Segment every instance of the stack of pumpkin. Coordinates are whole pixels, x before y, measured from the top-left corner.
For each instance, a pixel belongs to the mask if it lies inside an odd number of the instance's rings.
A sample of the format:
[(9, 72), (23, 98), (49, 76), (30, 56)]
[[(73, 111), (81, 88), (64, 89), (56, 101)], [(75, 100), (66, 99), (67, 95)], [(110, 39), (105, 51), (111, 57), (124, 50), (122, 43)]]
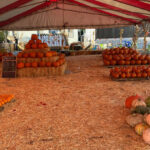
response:
[[(51, 52), (51, 51), (46, 53), (46, 57), (40, 57), (45, 55), (41, 54), (43, 53), (37, 52), (39, 53), (34, 53), (34, 55), (33, 56), (33, 52), (29, 54), (30, 58), (20, 57), (21, 55), (19, 53), (19, 60), (17, 57), (17, 76), (20, 77), (37, 77), (41, 76), (58, 75), (63, 75), (65, 71), (66, 67), (65, 55), (63, 54), (59, 54), (59, 56), (56, 52)], [(21, 56), (26, 56), (27, 53), (25, 53)], [(55, 55), (57, 54), (57, 56)]]
[(132, 79), (141, 78), (146, 78), (150, 77), (150, 66), (130, 66), (126, 67), (116, 67), (110, 70), (110, 77), (113, 79), (130, 79), (134, 78)]
[(128, 124), (129, 125), (134, 128), (135, 132), (139, 135), (142, 136), (144, 141), (148, 144), (150, 144), (150, 97), (149, 97), (145, 99), (144, 99), (140, 96), (138, 95), (134, 95), (136, 96), (131, 96), (126, 99), (125, 103), (125, 107), (131, 110), (131, 114), (126, 117), (126, 121)]
[(0, 95), (0, 107), (9, 102), (14, 98), (14, 95)]
[(143, 65), (150, 64), (150, 55), (146, 55), (140, 54), (135, 50), (131, 49), (133, 48), (129, 48), (121, 47), (123, 48), (118, 48), (108, 49), (104, 50), (103, 55), (102, 53), (104, 65), (108, 66), (113, 65), (111, 66), (118, 65)]
[(47, 43), (42, 43), (42, 41), (37, 38), (39, 37), (35, 34), (32, 34), (31, 39), (32, 40), (28, 40), (30, 41), (25, 45), (25, 48), (26, 50), (31, 49), (41, 49), (48, 48), (48, 47)]

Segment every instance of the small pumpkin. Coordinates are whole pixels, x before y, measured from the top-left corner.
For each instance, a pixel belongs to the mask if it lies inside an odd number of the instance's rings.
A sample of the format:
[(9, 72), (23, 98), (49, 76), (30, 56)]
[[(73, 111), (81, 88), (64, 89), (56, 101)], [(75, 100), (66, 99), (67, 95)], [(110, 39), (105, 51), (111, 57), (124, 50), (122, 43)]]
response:
[(37, 44), (32, 44), (31, 47), (32, 49), (36, 49), (37, 48)]
[(35, 58), (36, 57), (36, 53), (35, 52), (31, 52), (30, 54), (29, 52), (29, 56), (32, 58)]
[(37, 62), (33, 62), (32, 61), (31, 66), (35, 68), (38, 67), (38, 63)]
[(135, 126), (135, 131), (138, 135), (142, 135), (144, 130), (146, 130), (148, 127), (149, 126), (143, 123), (140, 123)]
[(132, 127), (134, 127), (138, 124), (143, 122), (144, 120), (144, 119), (143, 115), (139, 114), (131, 114), (127, 116), (126, 119), (127, 124), (131, 126)]
[(52, 62), (51, 64), (51, 62), (46, 62), (46, 66), (48, 67), (51, 67)]
[(133, 100), (132, 103), (132, 107), (134, 108), (138, 106), (145, 106), (146, 108), (146, 103), (140, 98)]
[(40, 67), (45, 67), (46, 65), (47, 64), (43, 61), (39, 62), (39, 64)]
[(27, 67), (31, 67), (31, 63), (28, 62), (24, 64), (26, 68)]
[(17, 68), (19, 69), (24, 68), (24, 63), (21, 62), (17, 64)]
[(38, 35), (34, 34), (32, 34), (31, 39), (33, 40), (37, 40), (38, 39)]
[(44, 57), (44, 53), (40, 52), (38, 52), (37, 55), (38, 58), (40, 58)]
[(150, 144), (150, 128), (149, 128), (143, 131), (143, 140), (148, 144)]

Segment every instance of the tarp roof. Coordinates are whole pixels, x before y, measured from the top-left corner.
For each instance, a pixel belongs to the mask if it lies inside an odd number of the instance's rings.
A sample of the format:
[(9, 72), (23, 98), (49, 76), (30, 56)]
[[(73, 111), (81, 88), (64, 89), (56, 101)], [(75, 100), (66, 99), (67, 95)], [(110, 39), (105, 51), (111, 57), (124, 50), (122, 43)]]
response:
[(27, 30), (50, 29), (74, 28), (94, 28), (113, 27), (124, 26), (138, 24), (143, 20), (150, 20), (150, 0), (0, 0), (0, 30), (6, 29), (7, 30)]

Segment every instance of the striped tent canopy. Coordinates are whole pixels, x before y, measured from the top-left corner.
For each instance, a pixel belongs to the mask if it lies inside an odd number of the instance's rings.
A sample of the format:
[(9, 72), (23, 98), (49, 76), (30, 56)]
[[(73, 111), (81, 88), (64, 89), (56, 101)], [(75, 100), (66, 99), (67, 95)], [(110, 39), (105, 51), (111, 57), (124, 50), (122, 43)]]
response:
[(0, 0), (0, 30), (28, 30), (47, 29), (80, 28), (97, 28), (116, 27), (140, 24), (143, 20), (150, 21), (150, 0)]

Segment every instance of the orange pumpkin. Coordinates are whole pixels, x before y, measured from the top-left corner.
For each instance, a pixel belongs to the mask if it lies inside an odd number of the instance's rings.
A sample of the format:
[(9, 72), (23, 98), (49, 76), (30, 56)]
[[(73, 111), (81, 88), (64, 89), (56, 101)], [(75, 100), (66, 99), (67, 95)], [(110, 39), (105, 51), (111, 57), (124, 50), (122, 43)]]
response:
[(17, 56), (18, 58), (22, 58), (23, 57), (23, 53), (21, 52), (19, 52)]
[(28, 53), (23, 53), (23, 58), (28, 58)]
[(134, 71), (132, 74), (131, 72), (131, 77), (134, 78), (136, 77), (136, 73)]
[(41, 40), (37, 39), (36, 42), (37, 44), (41, 44), (43, 42)]
[(13, 55), (11, 52), (7, 54), (10, 56), (14, 56)]
[(149, 75), (145, 72), (143, 72), (142, 75), (143, 78), (145, 78)]
[(36, 49), (37, 48), (37, 44), (32, 44), (31, 47), (32, 49)]
[(54, 62), (51, 64), (55, 67), (57, 67), (61, 64), (57, 61), (55, 62)]
[(148, 61), (146, 60), (142, 60), (142, 64), (144, 65), (148, 63)]
[(38, 63), (37, 62), (33, 62), (32, 61), (31, 66), (35, 68), (38, 67)]
[(47, 52), (46, 55), (46, 57), (51, 57), (52, 55), (52, 53), (51, 52)]
[(26, 44), (25, 47), (26, 49), (30, 49), (31, 48), (30, 44)]
[(35, 41), (33, 40), (29, 40), (28, 44), (30, 45), (35, 44)]
[(47, 62), (46, 65), (47, 67), (51, 67), (51, 62)]
[(38, 38), (39, 37), (35, 34), (32, 34), (31, 39), (33, 40), (37, 40)]
[(26, 68), (27, 67), (31, 67), (31, 63), (28, 62), (24, 64)]
[(40, 52), (38, 52), (37, 55), (38, 58), (40, 58), (44, 57), (44, 53)]
[(38, 44), (38, 48), (41, 49), (45, 48), (43, 47), (45, 46), (41, 43), (42, 44)]
[(32, 58), (35, 58), (36, 57), (36, 53), (35, 52), (31, 52), (30, 54), (29, 52), (29, 56)]
[(17, 64), (17, 68), (19, 69), (24, 68), (24, 63), (21, 62)]
[(45, 67), (46, 65), (47, 64), (43, 61), (42, 60), (39, 64), (40, 67)]
[(124, 74), (123, 72), (121, 75), (121, 78), (125, 78), (126, 76), (125, 72)]
[(47, 43), (43, 43), (44, 48), (48, 48), (48, 47)]

